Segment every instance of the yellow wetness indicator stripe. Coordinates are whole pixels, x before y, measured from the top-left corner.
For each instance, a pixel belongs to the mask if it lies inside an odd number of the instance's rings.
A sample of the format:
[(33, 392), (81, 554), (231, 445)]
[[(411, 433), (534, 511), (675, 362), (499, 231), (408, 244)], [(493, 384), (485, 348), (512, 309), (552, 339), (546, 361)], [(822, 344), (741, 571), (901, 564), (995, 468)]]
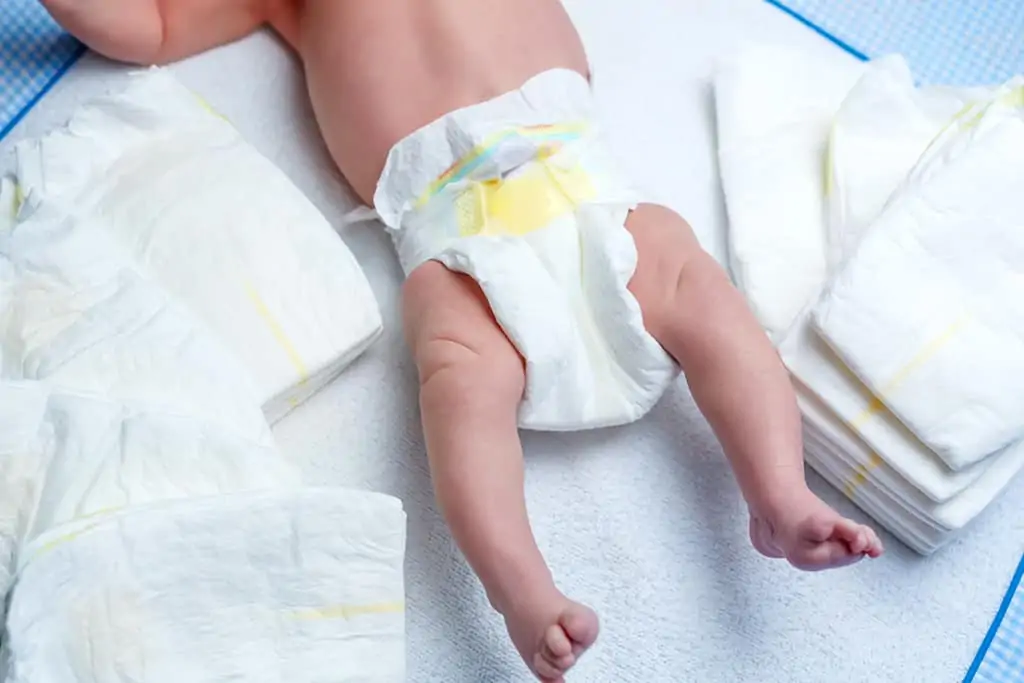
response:
[(826, 152), (824, 156), (823, 183), (823, 197), (829, 199), (833, 194), (834, 182), (835, 184), (833, 166), (834, 150), (835, 124), (830, 127), (829, 134), (826, 143)]
[[(859, 432), (868, 421), (886, 409), (884, 398), (892, 394), (914, 371), (933, 358), (966, 324), (966, 318), (961, 317), (955, 321), (933, 340), (927, 344), (894, 374), (893, 376), (871, 400), (868, 404), (849, 424), (855, 432)], [(844, 492), (849, 496), (860, 486), (866, 483), (869, 473), (883, 463), (882, 458), (873, 451), (868, 462), (857, 466), (853, 476), (844, 488)]]
[(595, 196), (595, 189), (586, 171), (579, 165), (566, 169), (556, 167), (543, 159), (530, 163), (515, 176), (504, 180), (492, 180), (471, 184), (456, 200), (455, 210), (460, 234), (464, 236), (485, 235), (504, 235), (521, 236), (544, 227), (563, 216), (574, 212), (579, 205)]
[(336, 619), (342, 619), (349, 620), (360, 616), (376, 614), (392, 614), (404, 612), (405, 604), (401, 601), (386, 602), (359, 604), (345, 604), (328, 606), (297, 611), (291, 614), (293, 618), (300, 621), (314, 621)]
[(309, 376), (307, 368), (299, 352), (287, 335), (283, 327), (272, 313), (260, 295), (251, 284), (246, 283), (246, 292), (257, 313), (264, 322), (290, 361), (300, 378), (299, 384), (306, 382)]
[(193, 95), (197, 101), (207, 112), (224, 121), (230, 123), (229, 119), (218, 111), (206, 100), (198, 94), (193, 92)]
[[(98, 520), (92, 523), (84, 525), (79, 529), (56, 536), (36, 549), (35, 553), (24, 563), (26, 564), (64, 544), (74, 540), (82, 536), (96, 528), (106, 520)], [(99, 517), (113, 515), (124, 508), (120, 506), (113, 506), (100, 509), (77, 518), (71, 521), (81, 521)]]
[(416, 202), (416, 206), (422, 206), (449, 184), (464, 179), (486, 161), (502, 143), (515, 138), (526, 138), (540, 144), (549, 156), (564, 144), (579, 139), (587, 131), (588, 124), (580, 122), (572, 123), (516, 127), (498, 132), (485, 139), (438, 177), (421, 195)]

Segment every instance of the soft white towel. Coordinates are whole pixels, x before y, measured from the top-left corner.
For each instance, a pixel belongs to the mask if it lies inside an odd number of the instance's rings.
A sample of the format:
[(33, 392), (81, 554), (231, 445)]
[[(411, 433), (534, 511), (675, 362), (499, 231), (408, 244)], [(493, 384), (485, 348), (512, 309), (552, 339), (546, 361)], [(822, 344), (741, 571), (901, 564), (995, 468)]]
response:
[(1001, 89), (989, 103), (971, 107), (944, 131), (871, 227), (814, 310), (814, 325), (847, 365), (894, 414), (953, 470), (963, 469), (1015, 443), (1024, 436), (1024, 395), (1018, 383), (1024, 372), (1024, 283), (1020, 276), (1024, 260), (1024, 78)]
[(274, 422), (333, 379), (380, 334), (381, 320), (377, 304), (359, 265), (323, 216), (284, 174), (241, 138), (237, 131), (165, 71), (156, 69), (136, 74), (123, 91), (100, 98), (78, 110), (64, 129), (16, 146), (18, 177), (23, 194), (69, 206), (80, 219), (95, 218), (169, 293), (178, 298), (222, 338), (253, 375), (267, 418)]

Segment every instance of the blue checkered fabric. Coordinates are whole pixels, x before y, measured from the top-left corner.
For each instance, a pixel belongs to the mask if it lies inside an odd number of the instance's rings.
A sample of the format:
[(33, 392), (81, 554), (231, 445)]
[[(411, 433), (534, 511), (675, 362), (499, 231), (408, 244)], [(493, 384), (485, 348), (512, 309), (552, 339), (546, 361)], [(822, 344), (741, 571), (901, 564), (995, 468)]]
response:
[(1024, 581), (1024, 559), (1022, 559), (1012, 580), (1011, 584), (989, 631), (985, 638), (979, 651), (965, 678), (963, 683), (1024, 683)]
[(80, 43), (60, 29), (37, 0), (0, 0), (0, 138), (7, 134), (34, 103), (53, 85), (84, 51)]
[(924, 84), (976, 85), (999, 83), (1024, 72), (1024, 0), (767, 0), (790, 13), (856, 54), (873, 58), (893, 53), (903, 54), (919, 82)]

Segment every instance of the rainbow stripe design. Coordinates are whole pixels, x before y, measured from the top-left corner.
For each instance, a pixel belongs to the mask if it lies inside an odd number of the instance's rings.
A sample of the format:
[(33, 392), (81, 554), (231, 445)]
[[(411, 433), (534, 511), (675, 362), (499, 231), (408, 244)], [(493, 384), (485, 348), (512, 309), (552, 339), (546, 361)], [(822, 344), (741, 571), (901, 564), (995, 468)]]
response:
[(500, 146), (510, 140), (525, 138), (530, 140), (540, 148), (539, 158), (545, 158), (557, 152), (563, 145), (581, 139), (589, 128), (589, 124), (582, 122), (538, 125), (517, 127), (496, 132), (474, 148), (433, 181), (417, 200), (416, 206), (421, 207), (451, 183), (464, 179), (489, 159)]

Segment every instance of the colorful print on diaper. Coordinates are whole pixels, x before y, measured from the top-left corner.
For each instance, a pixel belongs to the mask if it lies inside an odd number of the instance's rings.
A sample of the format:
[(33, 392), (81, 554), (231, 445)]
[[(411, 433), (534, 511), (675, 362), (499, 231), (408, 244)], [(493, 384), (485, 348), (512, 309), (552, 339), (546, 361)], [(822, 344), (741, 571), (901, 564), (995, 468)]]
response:
[(589, 126), (585, 123), (568, 123), (517, 127), (500, 131), (487, 138), (460, 159), (436, 179), (417, 200), (416, 205), (420, 208), (450, 184), (464, 179), (491, 157), (502, 144), (516, 138), (526, 138), (538, 144), (542, 151), (542, 156), (550, 156), (559, 150), (564, 144), (581, 139)]
[(454, 207), (458, 231), (461, 236), (488, 235), (510, 235), (521, 236), (539, 229), (572, 212), (582, 203), (594, 197), (595, 188), (588, 173), (578, 161), (569, 166), (551, 160), (568, 144), (582, 138), (588, 127), (585, 123), (518, 127), (497, 133), (476, 147), (433, 182), (417, 203), (421, 206), (453, 183), (467, 179), (505, 143), (526, 138), (536, 147), (533, 158), (503, 178), (491, 178), (467, 183), (454, 199)]
[(540, 229), (560, 218), (575, 211), (580, 204), (594, 197), (595, 190), (587, 172), (579, 164), (567, 169), (557, 167), (542, 159), (531, 162), (513, 177), (472, 183), (456, 198), (455, 209), (460, 236), (489, 235), (504, 235), (521, 236)]

